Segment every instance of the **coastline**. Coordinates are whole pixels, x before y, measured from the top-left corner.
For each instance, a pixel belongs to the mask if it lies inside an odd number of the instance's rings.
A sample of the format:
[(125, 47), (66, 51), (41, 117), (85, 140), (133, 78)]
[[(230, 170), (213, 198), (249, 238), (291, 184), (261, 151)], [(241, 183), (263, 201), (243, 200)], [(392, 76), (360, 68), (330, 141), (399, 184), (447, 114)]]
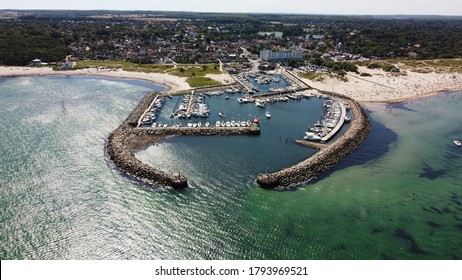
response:
[[(359, 73), (368, 73), (373, 76), (368, 77), (364, 77), (354, 73), (348, 73), (347, 76), (348, 81), (344, 82), (332, 77), (326, 77), (321, 81), (313, 81), (308, 79), (302, 78), (303, 81), (313, 88), (330, 92), (336, 92), (360, 102), (373, 103), (385, 103), (392, 104), (405, 102), (427, 97), (437, 94), (462, 90), (462, 73), (449, 72), (447, 73), (417, 73), (403, 67), (400, 74), (392, 74), (379, 69), (370, 69), (360, 66)], [(50, 76), (89, 76), (139, 80), (149, 82), (166, 87), (165, 93), (172, 93), (178, 91), (187, 90), (191, 89), (185, 78), (163, 73), (155, 73), (133, 72), (116, 69), (106, 69), (92, 68), (73, 70), (56, 71), (49, 67), (10, 67), (0, 66), (0, 77)], [(206, 76), (225, 84), (233, 79), (227, 74), (207, 75)]]
[(124, 79), (131, 79), (149, 82), (158, 85), (163, 86), (166, 88), (165, 92), (173, 92), (191, 89), (185, 78), (172, 75), (169, 74), (157, 73), (131, 72), (118, 69), (104, 69), (92, 68), (73, 70), (68, 70), (56, 71), (49, 67), (15, 67), (17, 66), (10, 67), (0, 66), (0, 77), (17, 77), (40, 76), (89, 76)]
[(367, 73), (372, 76), (361, 76), (358, 74), (349, 72), (345, 77), (349, 80), (345, 82), (333, 77), (325, 77), (320, 81), (314, 81), (304, 78), (301, 79), (313, 88), (330, 92), (336, 92), (360, 102), (375, 103), (386, 103), (390, 104), (406, 102), (446, 92), (452, 92), (462, 90), (462, 73), (451, 72), (445, 73), (438, 73), (434, 72), (428, 73), (417, 73), (411, 71), (405, 67), (401, 68), (401, 73), (396, 74), (383, 71), (379, 69), (370, 69), (360, 66), (358, 68), (360, 73)]

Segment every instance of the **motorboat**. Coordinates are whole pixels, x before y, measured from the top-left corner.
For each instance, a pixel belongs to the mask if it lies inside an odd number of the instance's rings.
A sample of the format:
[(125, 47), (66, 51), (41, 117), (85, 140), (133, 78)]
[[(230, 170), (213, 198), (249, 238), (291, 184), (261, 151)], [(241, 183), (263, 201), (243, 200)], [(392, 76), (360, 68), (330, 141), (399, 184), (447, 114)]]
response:
[(219, 112), (219, 116), (223, 118), (225, 117), (225, 114), (221, 112)]
[(256, 102), (255, 100), (255, 105), (256, 107), (260, 107), (262, 108), (266, 107), (266, 103), (265, 101), (261, 101), (257, 100)]
[(462, 145), (460, 141), (456, 140), (453, 141), (453, 142), (456, 146), (461, 147)]
[(265, 115), (268, 119), (271, 118), (271, 115), (269, 111), (267, 111), (266, 110)]
[(306, 132), (304, 138), (305, 140), (316, 141), (320, 141), (322, 137), (318, 134), (313, 132)]

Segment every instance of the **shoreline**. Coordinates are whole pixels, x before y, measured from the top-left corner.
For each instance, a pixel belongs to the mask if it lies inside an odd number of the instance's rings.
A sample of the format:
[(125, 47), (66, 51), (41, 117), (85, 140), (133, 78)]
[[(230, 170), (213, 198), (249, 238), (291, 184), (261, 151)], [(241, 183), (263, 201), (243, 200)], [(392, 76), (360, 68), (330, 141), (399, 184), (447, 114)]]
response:
[[(134, 110), (122, 124), (122, 125), (109, 135), (106, 148), (110, 159), (116, 167), (128, 174), (145, 181), (151, 182), (157, 185), (172, 187), (177, 190), (188, 187), (187, 177), (167, 173), (140, 161), (134, 157), (133, 150), (147, 146), (171, 136), (182, 135), (217, 135), (240, 134), (259, 134), (260, 130), (249, 128), (234, 129), (222, 128), (183, 129), (171, 128), (139, 129), (132, 126), (139, 118), (158, 93), (153, 92), (145, 96)], [(446, 89), (414, 96), (399, 95), (400, 99), (388, 100), (356, 100), (346, 92), (341, 91), (335, 92), (313, 87), (327, 95), (336, 97), (349, 102), (354, 116), (351, 126), (340, 138), (322, 148), (319, 152), (303, 161), (270, 174), (259, 174), (256, 179), (257, 183), (263, 188), (282, 189), (290, 189), (311, 179), (330, 168), (356, 149), (366, 138), (371, 128), (370, 122), (359, 102), (370, 103), (376, 103), (395, 104), (446, 92)], [(140, 80), (159, 84), (158, 79), (164, 78), (164, 87), (168, 76), (170, 86), (165, 92), (172, 93), (182, 90), (190, 89), (189, 85), (185, 86), (185, 79), (167, 74), (152, 74), (119, 70), (101, 70), (96, 68), (62, 71), (55, 71), (50, 68), (28, 68), (14, 67), (6, 68), (2, 67), (0, 71), (0, 76), (7, 77), (42, 76), (88, 76)]]
[(316, 89), (328, 92), (336, 92), (362, 103), (375, 103), (396, 104), (420, 99), (447, 92), (454, 92), (462, 90), (462, 73), (453, 72), (439, 73), (434, 72), (428, 73), (422, 73), (412, 72), (409, 68), (402, 67), (401, 72), (397, 74), (386, 72), (380, 69), (368, 69), (360, 65), (358, 68), (360, 73), (367, 73), (372, 76), (362, 76), (359, 74), (349, 72), (346, 76), (348, 81), (341, 81), (337, 78), (333, 77), (325, 77), (320, 81), (315, 81), (304, 78), (301, 79), (310, 86)]
[(133, 72), (114, 69), (105, 69), (103, 70), (95, 68), (91, 68), (74, 70), (64, 70), (58, 71), (48, 67), (18, 67), (14, 66), (10, 67), (0, 66), (0, 77), (7, 77), (11, 78), (18, 77), (54, 76), (64, 76), (97, 77), (121, 79), (136, 80), (152, 83), (159, 86), (165, 87), (165, 93), (170, 93), (185, 90), (190, 90), (191, 88), (184, 78), (168, 74), (158, 73)]
[[(371, 77), (361, 77), (357, 74), (348, 74), (348, 82), (339, 81), (337, 78), (328, 77), (320, 81), (314, 81), (304, 78), (300, 78), (306, 83), (313, 88), (328, 92), (337, 92), (347, 97), (362, 103), (372, 103), (395, 104), (407, 102), (447, 92), (454, 92), (462, 90), (462, 74), (458, 73), (418, 73), (407, 71), (405, 68), (402, 75), (395, 75), (376, 69), (368, 69), (364, 67), (359, 67), (361, 73), (366, 72), (371, 74)], [(131, 72), (118, 69), (105, 69), (91, 68), (72, 70), (54, 70), (49, 67), (32, 67), (0, 66), (0, 77), (22, 77), (45, 76), (89, 76), (122, 79), (130, 79), (148, 82), (156, 85), (165, 87), (165, 93), (170, 93), (192, 89), (186, 81), (186, 78), (164, 73)], [(221, 74), (211, 77), (222, 82), (228, 81), (229, 74)]]

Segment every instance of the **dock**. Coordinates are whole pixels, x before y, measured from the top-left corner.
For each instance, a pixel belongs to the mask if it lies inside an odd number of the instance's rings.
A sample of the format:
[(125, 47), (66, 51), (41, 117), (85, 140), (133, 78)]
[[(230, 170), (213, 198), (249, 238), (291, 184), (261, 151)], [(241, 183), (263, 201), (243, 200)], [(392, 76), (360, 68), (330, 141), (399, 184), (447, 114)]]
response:
[(188, 117), (191, 113), (191, 109), (193, 100), (194, 92), (196, 91), (192, 90), (189, 100), (187, 107), (186, 114)]
[(344, 104), (343, 101), (341, 101), (339, 102), (341, 110), (341, 115), (339, 120), (337, 124), (327, 135), (322, 138), (321, 137), (321, 142), (324, 143), (328, 142), (342, 127), (345, 121), (346, 113), (346, 109)]
[(246, 91), (250, 93), (250, 92), (254, 92), (254, 89), (250, 88), (247, 84), (241, 81), (233, 75), (231, 75), (238, 85), (239, 85), (246, 90)]
[(312, 143), (302, 140), (297, 140), (296, 143), (320, 150), (312, 156), (301, 162), (272, 173), (260, 174), (257, 177), (257, 182), (261, 187), (282, 190), (288, 190), (296, 188), (313, 179), (319, 174), (324, 172), (344, 158), (347, 155), (351, 153), (365, 140), (371, 128), (371, 124), (366, 113), (359, 103), (351, 99), (347, 99), (353, 113), (353, 119), (349, 128), (343, 135), (330, 144)]
[(146, 114), (146, 113), (150, 112), (149, 111), (152, 107), (159, 97), (159, 95), (156, 95), (150, 104), (143, 113), (138, 119), (136, 127), (140, 127), (143, 119)]

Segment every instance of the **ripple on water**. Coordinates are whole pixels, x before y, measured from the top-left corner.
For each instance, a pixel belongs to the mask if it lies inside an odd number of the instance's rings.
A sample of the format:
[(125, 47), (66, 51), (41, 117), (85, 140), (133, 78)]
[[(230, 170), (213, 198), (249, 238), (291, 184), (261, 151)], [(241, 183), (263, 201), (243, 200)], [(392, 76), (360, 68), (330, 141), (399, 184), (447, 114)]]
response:
[[(297, 191), (291, 192), (277, 192), (260, 189), (255, 183), (255, 176), (262, 171), (279, 169), (309, 156), (312, 150), (290, 144), (290, 139), (298, 139), (305, 129), (319, 118), (322, 100), (313, 99), (313, 106), (301, 117), (295, 114), (310, 105), (306, 101), (270, 106), (273, 118), (263, 122), (264, 132), (260, 137), (175, 137), (136, 153), (137, 157), (166, 171), (183, 173), (188, 176), (191, 188), (181, 191), (154, 189), (133, 182), (110, 169), (103, 154), (106, 136), (122, 122), (148, 89), (138, 84), (127, 85), (98, 79), (33, 77), (25, 79), (2, 79), (0, 86), (0, 112), (2, 116), (0, 140), (0, 194), (2, 198), (0, 216), (4, 230), (0, 249), (1, 259), (329, 259), (458, 259), (462, 256), (460, 235), (462, 226), (461, 150), (453, 147), (452, 139), (460, 138), (461, 95), (446, 95), (406, 104), (410, 110), (372, 105), (373, 130), (366, 143), (325, 176)], [(227, 104), (227, 116), (254, 116), (253, 107), (238, 107), (234, 102), (218, 100), (216, 104)], [(29, 83), (26, 90), (21, 83)]]

